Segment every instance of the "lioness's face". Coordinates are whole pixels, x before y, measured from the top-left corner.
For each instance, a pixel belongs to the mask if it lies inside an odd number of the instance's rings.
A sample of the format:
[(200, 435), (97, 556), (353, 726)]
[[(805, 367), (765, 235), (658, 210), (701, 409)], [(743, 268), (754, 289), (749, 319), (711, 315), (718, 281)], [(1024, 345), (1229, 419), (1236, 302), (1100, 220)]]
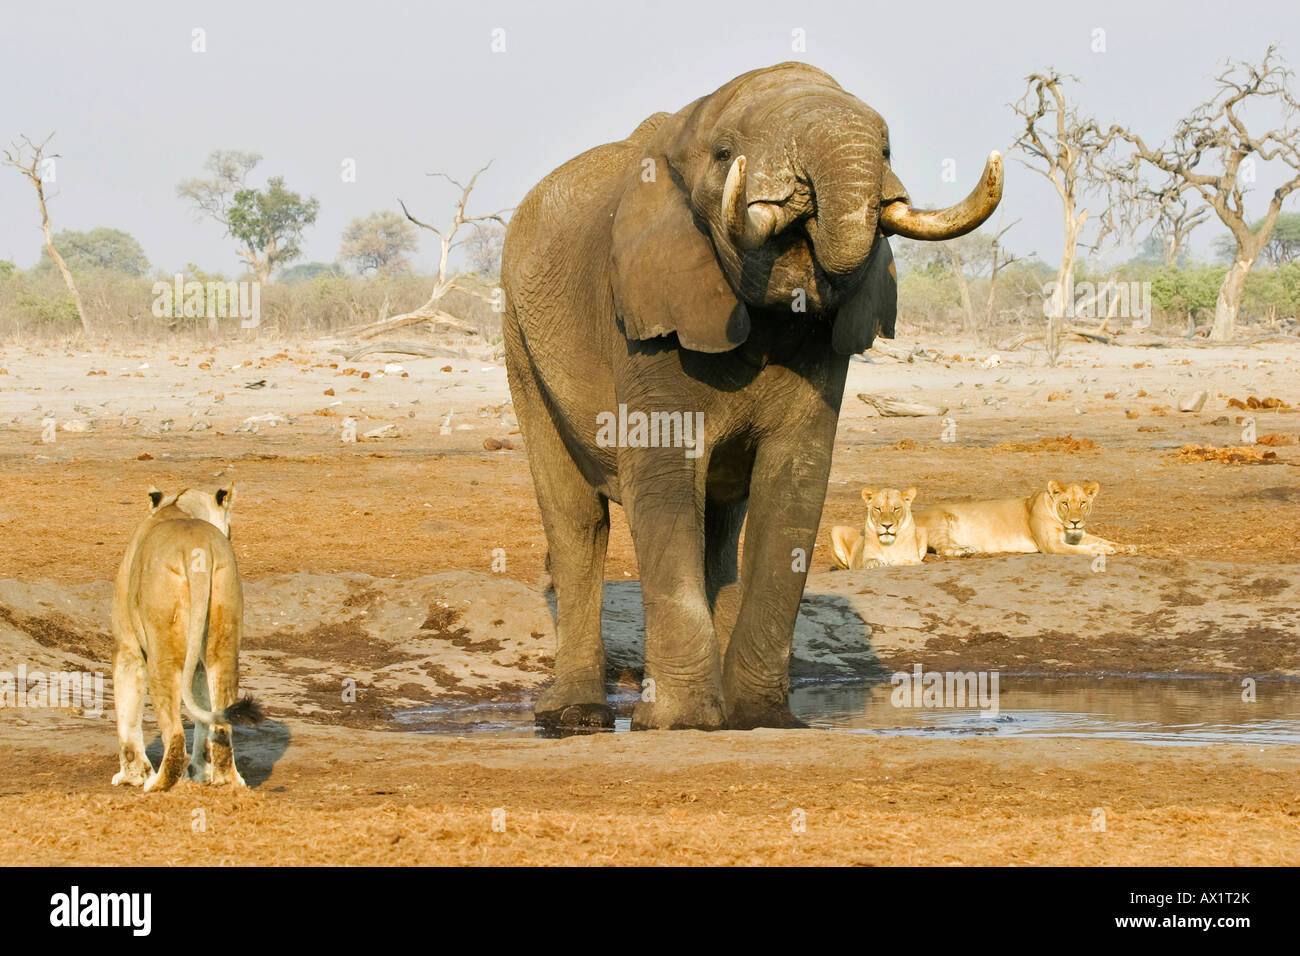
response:
[(217, 527), (224, 535), (230, 536), (230, 512), (234, 494), (234, 484), (223, 488), (187, 488), (175, 495), (168, 495), (151, 486), (149, 494), (152, 512), (173, 504), (190, 517), (206, 521)]
[(911, 487), (902, 492), (895, 489), (881, 489), (863, 488), (862, 497), (867, 506), (866, 530), (869, 534), (874, 532), (882, 546), (891, 546), (896, 540), (898, 535), (912, 520), (910, 507), (917, 493), (915, 488)]
[(1100, 485), (1096, 482), (1088, 482), (1084, 487), (1074, 483), (1065, 488), (1057, 482), (1053, 481), (1048, 484), (1049, 500), (1054, 513), (1061, 520), (1065, 544), (1077, 545), (1082, 541), (1085, 531), (1085, 522), (1091, 510), (1093, 502), (1100, 490)]

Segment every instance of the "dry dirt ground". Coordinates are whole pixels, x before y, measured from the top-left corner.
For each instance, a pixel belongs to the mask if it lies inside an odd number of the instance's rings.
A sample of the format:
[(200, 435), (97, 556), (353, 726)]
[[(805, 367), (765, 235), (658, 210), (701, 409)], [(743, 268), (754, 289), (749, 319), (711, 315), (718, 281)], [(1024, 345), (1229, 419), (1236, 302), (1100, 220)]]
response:
[[(318, 345), (243, 344), (198, 350), (152, 347), (123, 352), (0, 349), (0, 671), (28, 664), (108, 670), (107, 583), (145, 506), (146, 487), (236, 481), (234, 542), (250, 592), (247, 684), (268, 702), (271, 720), (235, 743), (253, 791), (242, 795), (189, 785), (150, 797), (109, 787), (116, 763), (111, 714), (94, 719), (67, 711), (0, 708), (0, 858), (9, 863), (781, 863), (1300, 863), (1300, 751), (1284, 746), (1155, 747), (1098, 740), (890, 739), (824, 731), (611, 735), (563, 740), (435, 736), (392, 729), (393, 704), (526, 697), (548, 676), (551, 633), (539, 591), (546, 546), (500, 362), (380, 356), (349, 362)], [(852, 364), (806, 611), (814, 626), (838, 593), (861, 620), (879, 667), (906, 669), (908, 660), (1062, 673), (1200, 672), (1274, 678), (1297, 676), (1300, 347), (1272, 345), (1221, 349), (1072, 346), (1056, 370), (1013, 354), (986, 368), (989, 350), (928, 341), (928, 357)], [(918, 486), (920, 502), (1031, 493), (1052, 478), (1102, 483), (1091, 531), (1139, 547), (1138, 557), (1115, 556), (1102, 576), (1068, 558), (935, 560), (915, 569), (829, 574), (829, 527), (861, 521), (861, 485)], [(946, 407), (956, 429), (944, 442), (940, 418), (881, 418), (855, 395), (869, 392)], [(1181, 445), (1240, 446), (1253, 418), (1259, 463), (1183, 460)], [(381, 704), (340, 707), (333, 679), (345, 672), (388, 685)], [(616, 585), (636, 578), (630, 538), (616, 508), (606, 577)], [(1178, 412), (1178, 397), (1203, 388), (1208, 398), (1199, 412)], [(1238, 409), (1249, 397), (1282, 399), (1289, 407)], [(1070, 623), (1074, 592), (1088, 625)], [(1105, 832), (1090, 828), (1097, 808), (1106, 812)], [(360, 440), (339, 440), (350, 417)]]

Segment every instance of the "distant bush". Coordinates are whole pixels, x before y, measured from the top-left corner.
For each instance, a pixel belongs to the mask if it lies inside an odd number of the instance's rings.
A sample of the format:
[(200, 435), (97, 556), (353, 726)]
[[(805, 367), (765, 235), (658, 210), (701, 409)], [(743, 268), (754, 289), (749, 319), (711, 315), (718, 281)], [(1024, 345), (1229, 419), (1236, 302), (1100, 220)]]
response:
[[(149, 262), (140, 243), (128, 233), (113, 228), (101, 227), (87, 231), (63, 230), (53, 234), (54, 246), (75, 276), (87, 271), (104, 270), (122, 273), (133, 276), (143, 276), (148, 272)], [(46, 248), (42, 246), (41, 257), (36, 269), (43, 272), (54, 271), (54, 264)]]
[(277, 276), (277, 281), (289, 284), (293, 284), (322, 277), (342, 277), (345, 273), (341, 266), (336, 263), (311, 262), (295, 265), (285, 269)]
[[(87, 270), (78, 276), (78, 286), (93, 329), (123, 341), (145, 341), (171, 336), (216, 337), (251, 334), (284, 337), (325, 335), (417, 309), (428, 299), (433, 279), (412, 274), (366, 279), (334, 273), (327, 267), (320, 275), (268, 282), (260, 290), (261, 323), (255, 334), (242, 329), (237, 314), (227, 318), (154, 316), (155, 282), (173, 283), (173, 275), (135, 277), (108, 270)], [(56, 271), (0, 269), (0, 342), (68, 338), (80, 335), (80, 325), (73, 303)], [(500, 340), (500, 314), (476, 297), (453, 291), (443, 298), (440, 307), (457, 318), (475, 327), (487, 342)], [(223, 276), (204, 273), (190, 265), (182, 274), (185, 281), (210, 282), (225, 281)], [(465, 276), (465, 282), (491, 296), (491, 288), (473, 276)]]

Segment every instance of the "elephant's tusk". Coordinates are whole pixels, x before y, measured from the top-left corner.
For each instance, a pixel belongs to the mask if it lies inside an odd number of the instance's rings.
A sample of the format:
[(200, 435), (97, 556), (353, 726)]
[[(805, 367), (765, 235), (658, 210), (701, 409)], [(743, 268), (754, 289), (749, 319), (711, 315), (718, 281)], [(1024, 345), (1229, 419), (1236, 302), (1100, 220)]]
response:
[(775, 211), (762, 204), (749, 205), (746, 198), (745, 168), (746, 160), (744, 156), (737, 156), (730, 167), (725, 181), (722, 201), (724, 223), (731, 238), (741, 249), (755, 249), (770, 237), (775, 228)]
[(889, 203), (882, 208), (880, 214), (880, 226), (883, 232), (913, 239), (934, 241), (952, 239), (972, 231), (982, 224), (995, 210), (1001, 198), (1004, 178), (1002, 159), (998, 151), (993, 151), (989, 156), (981, 180), (966, 198), (956, 205), (940, 210), (917, 210), (902, 202)]

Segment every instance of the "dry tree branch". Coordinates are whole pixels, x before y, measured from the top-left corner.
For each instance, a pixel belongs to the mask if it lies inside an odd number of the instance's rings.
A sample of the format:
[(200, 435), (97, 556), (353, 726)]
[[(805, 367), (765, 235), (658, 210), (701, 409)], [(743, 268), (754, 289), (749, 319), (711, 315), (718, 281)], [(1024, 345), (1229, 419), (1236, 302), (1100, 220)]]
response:
[(455, 237), (462, 227), (491, 220), (504, 225), (508, 208), (484, 215), (468, 215), (465, 210), (479, 178), (491, 165), (490, 161), (472, 175), (467, 183), (462, 183), (443, 172), (432, 172), (425, 175), (443, 179), (460, 190), (450, 223), (442, 228), (416, 218), (399, 197), (398, 202), (406, 218), (418, 227), (432, 232), (439, 239), (439, 256), (433, 289), (427, 301), (416, 310), (351, 329), (349, 333), (368, 338), (394, 329), (427, 321), (468, 334), (476, 334), (477, 330), (452, 316), (438, 305), (449, 292), (455, 291), (474, 296), (485, 302), (494, 302), (494, 298), (475, 288), (464, 284), (458, 276), (448, 277), (450, 254), (459, 243)]
[[(36, 191), (46, 249), (58, 269), (73, 300), (84, 333), (90, 336), (91, 328), (82, 300), (69, 268), (53, 242), (53, 235), (46, 199), (44, 174), (41, 168), (46, 161), (60, 158), (60, 154), (45, 155), (45, 149), (55, 134), (53, 130), (41, 143), (36, 144), (25, 134), (20, 134), (22, 145), (16, 142), (4, 151), (5, 163), (15, 168), (30, 181)], [(30, 160), (23, 159), (30, 152)]]

